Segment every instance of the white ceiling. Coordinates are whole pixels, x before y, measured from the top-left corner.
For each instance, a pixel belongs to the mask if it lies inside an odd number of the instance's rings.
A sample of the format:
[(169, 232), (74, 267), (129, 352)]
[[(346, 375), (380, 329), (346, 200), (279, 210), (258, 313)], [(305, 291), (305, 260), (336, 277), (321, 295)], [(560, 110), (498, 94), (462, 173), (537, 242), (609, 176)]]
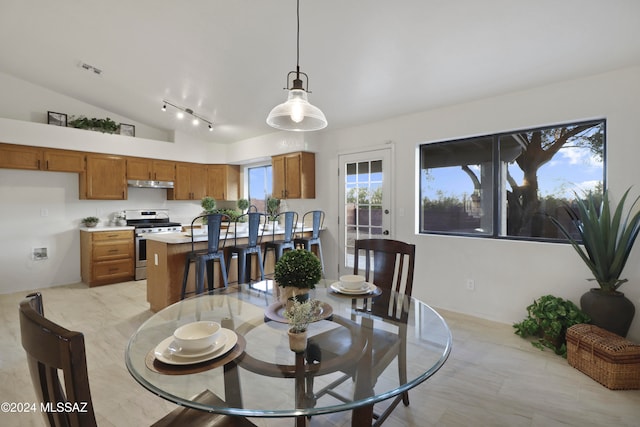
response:
[[(57, 0), (0, 0), (0, 71), (159, 129), (179, 129), (209, 141), (230, 142), (273, 132), (264, 121), (271, 108), (285, 100), (286, 72), (295, 69), (295, 0)], [(340, 128), (633, 65), (640, 63), (640, 0), (395, 0), (301, 0), (300, 67), (310, 78), (310, 101), (325, 112), (330, 129)], [(162, 98), (189, 108), (215, 122), (215, 131), (196, 130), (160, 110)], [(80, 61), (104, 70), (100, 77), (79, 67)]]

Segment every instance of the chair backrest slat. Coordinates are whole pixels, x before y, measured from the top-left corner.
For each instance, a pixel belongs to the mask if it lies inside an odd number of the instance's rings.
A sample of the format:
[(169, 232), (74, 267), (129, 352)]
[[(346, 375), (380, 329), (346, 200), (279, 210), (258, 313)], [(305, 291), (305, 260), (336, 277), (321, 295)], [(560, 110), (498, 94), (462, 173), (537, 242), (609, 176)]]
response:
[[(206, 214), (195, 217), (191, 223), (191, 237), (192, 253), (195, 249), (195, 235), (193, 230), (196, 223), (206, 223), (207, 231), (207, 249), (208, 253), (214, 253), (225, 246), (227, 235), (229, 222), (229, 218), (226, 214), (213, 213), (211, 214)], [(225, 224), (228, 226), (224, 228), (224, 233), (221, 231), (223, 230), (222, 225)], [(220, 236), (224, 236), (222, 240)], [(222, 245), (220, 245), (220, 241), (222, 241)]]
[[(56, 411), (43, 413), (49, 425), (55, 427), (75, 426), (80, 427), (96, 427), (95, 415), (91, 399), (87, 370), (84, 337), (82, 333), (68, 330), (45, 318), (41, 294), (35, 293), (29, 295), (20, 304), (19, 308), (21, 339), (22, 345), (26, 352), (29, 368), (38, 401), (50, 404), (55, 408), (58, 402), (76, 404), (86, 411)], [(58, 377), (61, 371), (63, 380)]]
[(376, 299), (372, 305), (373, 309), (379, 309), (385, 317), (404, 319), (408, 318), (408, 305), (412, 292), (415, 252), (415, 245), (391, 239), (361, 239), (355, 241), (354, 274), (360, 274), (360, 257), (364, 256), (364, 275), (367, 282), (372, 282), (377, 286), (383, 289), (382, 295)]

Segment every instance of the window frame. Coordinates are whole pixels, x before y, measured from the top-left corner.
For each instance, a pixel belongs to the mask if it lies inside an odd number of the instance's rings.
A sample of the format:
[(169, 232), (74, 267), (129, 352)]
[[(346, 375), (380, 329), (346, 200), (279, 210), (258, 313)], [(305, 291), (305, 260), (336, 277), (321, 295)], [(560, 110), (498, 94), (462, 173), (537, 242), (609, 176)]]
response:
[[(507, 213), (507, 208), (502, 206), (502, 198), (507, 190), (506, 177), (503, 178), (500, 147), (501, 138), (514, 134), (540, 131), (569, 126), (578, 126), (587, 124), (602, 125), (603, 140), (602, 145), (602, 187), (605, 191), (607, 187), (607, 118), (596, 118), (594, 119), (561, 123), (474, 136), (422, 143), (418, 145), (417, 156), (418, 179), (417, 204), (417, 230), (419, 235), (440, 235), (462, 237), (467, 237), (502, 240), (530, 241), (552, 243), (570, 243), (567, 239), (561, 237), (557, 238), (522, 236), (502, 234), (501, 224)], [(439, 145), (488, 138), (492, 138), (492, 179), (494, 183), (491, 189), (492, 205), (492, 229), (490, 233), (474, 233), (442, 230), (428, 231), (423, 229), (424, 217), (421, 174), (423, 170), (422, 165), (422, 148), (428, 146)]]

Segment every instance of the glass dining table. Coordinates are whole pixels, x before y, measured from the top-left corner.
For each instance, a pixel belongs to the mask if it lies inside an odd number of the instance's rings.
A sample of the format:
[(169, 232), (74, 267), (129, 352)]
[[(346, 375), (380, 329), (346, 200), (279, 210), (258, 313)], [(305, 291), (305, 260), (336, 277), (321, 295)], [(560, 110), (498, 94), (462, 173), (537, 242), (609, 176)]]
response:
[[(161, 310), (145, 321), (130, 338), (125, 353), (126, 366), (135, 380), (152, 393), (182, 406), (234, 416), (257, 417), (295, 417), (295, 425), (304, 425), (311, 416), (352, 410), (352, 426), (371, 426), (374, 418), (373, 405), (400, 395), (425, 381), (442, 367), (451, 351), (452, 335), (444, 319), (432, 308), (416, 298), (402, 299), (400, 295), (374, 287), (363, 294), (341, 293), (333, 283), (320, 284), (310, 292), (310, 297), (319, 301), (316, 310), (316, 321), (309, 325), (307, 351), (295, 354), (289, 347), (287, 321), (283, 314), (285, 306), (278, 288), (271, 279), (249, 285), (231, 286), (180, 301)], [(200, 352), (181, 353), (173, 342), (173, 332), (183, 324), (205, 320), (219, 322), (223, 328), (214, 346)], [(382, 361), (372, 352), (381, 345), (374, 340), (381, 334), (396, 338), (399, 345), (389, 340), (389, 348), (395, 346), (382, 367), (376, 365)], [(380, 299), (391, 306), (399, 304), (405, 315), (398, 320), (370, 308)], [(194, 397), (207, 390), (220, 398), (215, 404), (203, 403)]]

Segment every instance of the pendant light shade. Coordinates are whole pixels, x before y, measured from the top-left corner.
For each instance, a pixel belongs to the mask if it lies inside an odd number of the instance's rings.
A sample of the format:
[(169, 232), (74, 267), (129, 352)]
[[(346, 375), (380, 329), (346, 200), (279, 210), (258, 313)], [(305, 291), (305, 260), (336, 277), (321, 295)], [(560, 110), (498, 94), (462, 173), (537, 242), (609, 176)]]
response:
[[(296, 70), (288, 72), (287, 79), (287, 84), (288, 96), (287, 101), (274, 107), (269, 114), (266, 121), (268, 125), (279, 130), (294, 131), (313, 131), (322, 129), (327, 126), (327, 121), (325, 116), (321, 110), (308, 102), (308, 75), (300, 71), (299, 59), (300, 20), (299, 7), (299, 0), (297, 0), (297, 49)], [(290, 87), (289, 85), (290, 79), (293, 74), (294, 78)], [(306, 79), (306, 86), (303, 84), (302, 77)]]
[(322, 111), (308, 102), (307, 92), (303, 89), (290, 89), (288, 95), (287, 101), (274, 107), (269, 114), (267, 118), (267, 124), (276, 129), (291, 131), (313, 131), (322, 129), (327, 126), (327, 121)]

